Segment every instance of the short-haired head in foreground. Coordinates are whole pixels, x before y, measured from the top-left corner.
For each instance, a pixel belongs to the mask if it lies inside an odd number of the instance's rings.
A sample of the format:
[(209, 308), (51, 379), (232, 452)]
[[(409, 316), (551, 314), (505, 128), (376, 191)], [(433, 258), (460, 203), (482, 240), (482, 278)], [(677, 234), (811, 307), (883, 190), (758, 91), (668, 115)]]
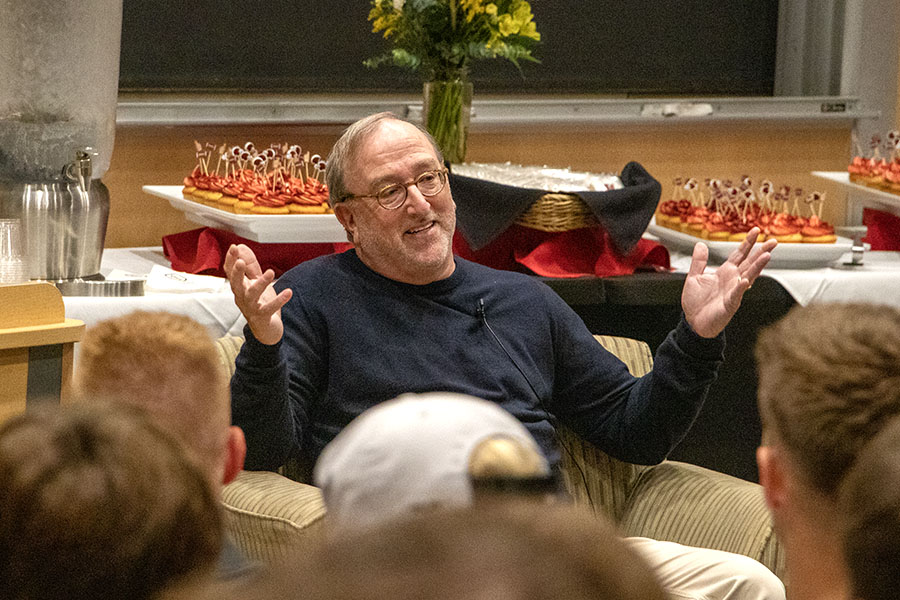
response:
[[(532, 436), (517, 419), (494, 403), (455, 393), (434, 392), (422, 394), (407, 394), (369, 409), (351, 422), (323, 451), (314, 469), (314, 480), (322, 489), (330, 520), (337, 526), (368, 526), (416, 511), (436, 507), (468, 506), (474, 500), (470, 472), (473, 464), (484, 475), (507, 474), (511, 477), (546, 477), (550, 475), (549, 467)], [(503, 448), (514, 447), (513, 451), (497, 451), (496, 444), (489, 457), (484, 442), (500, 437)]]
[(849, 571), (843, 556), (838, 491), (843, 479), (861, 451), (891, 419), (900, 415), (900, 310), (886, 305), (860, 304), (817, 304), (795, 307), (779, 321), (761, 332), (756, 349), (759, 380), (758, 395), (763, 441), (757, 452), (758, 476), (784, 552), (786, 574), (792, 597), (799, 599), (834, 600), (846, 598), (849, 593)]
[(230, 396), (227, 378), (211, 336), (203, 326), (187, 316), (165, 312), (137, 311), (100, 322), (88, 328), (80, 345), (73, 381), (74, 393), (83, 400), (101, 399), (135, 405), (147, 411), (165, 429), (180, 439), (207, 471), (215, 488), (230, 480), (243, 465), (244, 441), (239, 428), (231, 427)]
[(834, 499), (842, 479), (858, 453), (891, 418), (900, 414), (900, 310), (888, 306), (849, 303), (845, 304), (823, 304), (795, 307), (784, 318), (761, 332), (756, 349), (759, 377), (759, 406), (763, 429), (763, 445), (779, 445), (788, 452), (811, 487), (827, 497)]
[(0, 426), (0, 551), (0, 598), (37, 600), (64, 599), (149, 599), (174, 580), (214, 568), (221, 544), (221, 517), (217, 499), (210, 489), (205, 474), (187, 459), (180, 443), (159, 428), (143, 412), (131, 407), (95, 404), (36, 409), (13, 417)]
[(486, 508), (449, 509), (414, 514), (406, 518), (367, 529), (350, 531), (298, 547), (297, 557), (284, 562), (258, 584), (187, 594), (191, 600), (265, 600), (303, 597), (321, 600), (589, 600), (662, 600), (666, 597), (649, 568), (607, 523), (572, 505), (511, 502)]
[(900, 589), (900, 492), (900, 419), (894, 419), (862, 452), (847, 475), (840, 491), (840, 513), (844, 521), (844, 554), (848, 569), (853, 597), (859, 600), (890, 600), (896, 598)]

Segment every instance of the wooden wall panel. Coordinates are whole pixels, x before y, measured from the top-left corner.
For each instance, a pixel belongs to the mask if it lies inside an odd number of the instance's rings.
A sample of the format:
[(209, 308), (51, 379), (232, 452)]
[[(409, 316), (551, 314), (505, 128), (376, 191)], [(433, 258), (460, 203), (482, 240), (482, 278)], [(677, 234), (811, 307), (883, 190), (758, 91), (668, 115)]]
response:
[[(629, 160), (639, 161), (663, 183), (665, 198), (671, 193), (674, 176), (737, 178), (747, 174), (759, 181), (766, 177), (778, 185), (784, 184), (828, 192), (824, 217), (839, 224), (844, 220), (845, 194), (838, 188), (811, 177), (811, 170), (844, 170), (850, 156), (850, 128), (821, 126), (802, 127), (779, 124), (741, 123), (718, 123), (693, 126), (596, 126), (577, 128), (522, 128), (518, 131), (475, 131), (471, 134), (467, 158), (471, 161), (538, 164), (582, 170), (619, 172)], [(297, 143), (315, 153), (326, 155), (340, 132), (340, 127), (268, 126), (119, 126), (111, 166), (104, 179), (111, 192), (111, 208), (106, 247), (160, 245), (162, 236), (198, 227), (164, 201), (142, 193), (142, 184), (178, 184), (194, 165), (194, 141), (234, 144), (252, 140), (259, 148), (275, 142)]]

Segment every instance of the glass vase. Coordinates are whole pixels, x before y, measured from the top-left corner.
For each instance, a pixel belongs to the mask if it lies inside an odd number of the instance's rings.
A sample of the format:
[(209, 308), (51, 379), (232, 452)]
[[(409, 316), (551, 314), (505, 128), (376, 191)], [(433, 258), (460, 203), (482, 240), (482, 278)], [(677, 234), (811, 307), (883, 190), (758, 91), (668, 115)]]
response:
[(433, 137), (444, 155), (445, 160), (451, 163), (461, 163), (465, 159), (468, 130), (470, 121), (473, 85), (465, 76), (450, 80), (438, 80), (426, 82), (424, 86), (423, 119), (426, 128)]

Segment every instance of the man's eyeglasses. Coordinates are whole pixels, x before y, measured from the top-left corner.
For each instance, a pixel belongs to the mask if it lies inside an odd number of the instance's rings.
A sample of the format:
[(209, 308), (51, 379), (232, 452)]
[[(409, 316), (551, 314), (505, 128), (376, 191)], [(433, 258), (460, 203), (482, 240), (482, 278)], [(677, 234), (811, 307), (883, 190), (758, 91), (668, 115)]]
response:
[(447, 169), (425, 171), (413, 180), (402, 184), (393, 184), (385, 187), (371, 195), (351, 195), (343, 197), (341, 201), (353, 199), (374, 198), (384, 209), (393, 210), (399, 208), (406, 202), (409, 185), (415, 185), (421, 194), (426, 197), (433, 197), (440, 193), (445, 187), (447, 180)]

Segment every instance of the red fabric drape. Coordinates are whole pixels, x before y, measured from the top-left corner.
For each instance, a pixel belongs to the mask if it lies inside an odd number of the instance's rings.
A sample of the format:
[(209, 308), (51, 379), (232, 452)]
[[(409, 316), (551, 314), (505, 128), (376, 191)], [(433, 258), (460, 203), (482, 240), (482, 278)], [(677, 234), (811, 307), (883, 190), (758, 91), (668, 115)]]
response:
[(867, 226), (867, 235), (862, 239), (871, 245), (871, 250), (883, 250), (896, 251), (900, 250), (900, 217), (883, 211), (864, 207), (863, 214), (863, 224)]
[(224, 276), (223, 266), (225, 254), (232, 244), (245, 244), (255, 253), (263, 269), (273, 269), (276, 277), (301, 262), (323, 255), (346, 250), (350, 245), (346, 243), (262, 243), (250, 241), (227, 231), (211, 228), (201, 228), (162, 237), (164, 254), (171, 263), (174, 270), (191, 273)]
[[(630, 253), (623, 255), (614, 250), (607, 232), (599, 227), (585, 228), (559, 233), (549, 233), (517, 225), (513, 225), (485, 247), (474, 252), (458, 231), (453, 239), (454, 253), (466, 259), (499, 269), (533, 273), (540, 276), (566, 278), (589, 276), (607, 276), (628, 274), (643, 268), (669, 269), (669, 255), (665, 247), (657, 243), (642, 239)], [(226, 252), (231, 244), (244, 243), (254, 251), (263, 269), (272, 268), (277, 277), (295, 265), (318, 256), (346, 250), (352, 245), (345, 243), (262, 243), (249, 241), (230, 232), (211, 228), (201, 228), (167, 236), (162, 239), (164, 252), (175, 270), (192, 273), (225, 276), (222, 267)]]
[(550, 233), (517, 225), (513, 225), (484, 248), (473, 252), (459, 231), (454, 238), (454, 252), (461, 257), (498, 269), (528, 272), (547, 277), (570, 278), (586, 276), (596, 276), (600, 277), (629, 274), (639, 269), (649, 268), (670, 269), (669, 254), (665, 246), (642, 238), (628, 255), (619, 254), (612, 245), (607, 232), (600, 227), (584, 228), (564, 232)]

